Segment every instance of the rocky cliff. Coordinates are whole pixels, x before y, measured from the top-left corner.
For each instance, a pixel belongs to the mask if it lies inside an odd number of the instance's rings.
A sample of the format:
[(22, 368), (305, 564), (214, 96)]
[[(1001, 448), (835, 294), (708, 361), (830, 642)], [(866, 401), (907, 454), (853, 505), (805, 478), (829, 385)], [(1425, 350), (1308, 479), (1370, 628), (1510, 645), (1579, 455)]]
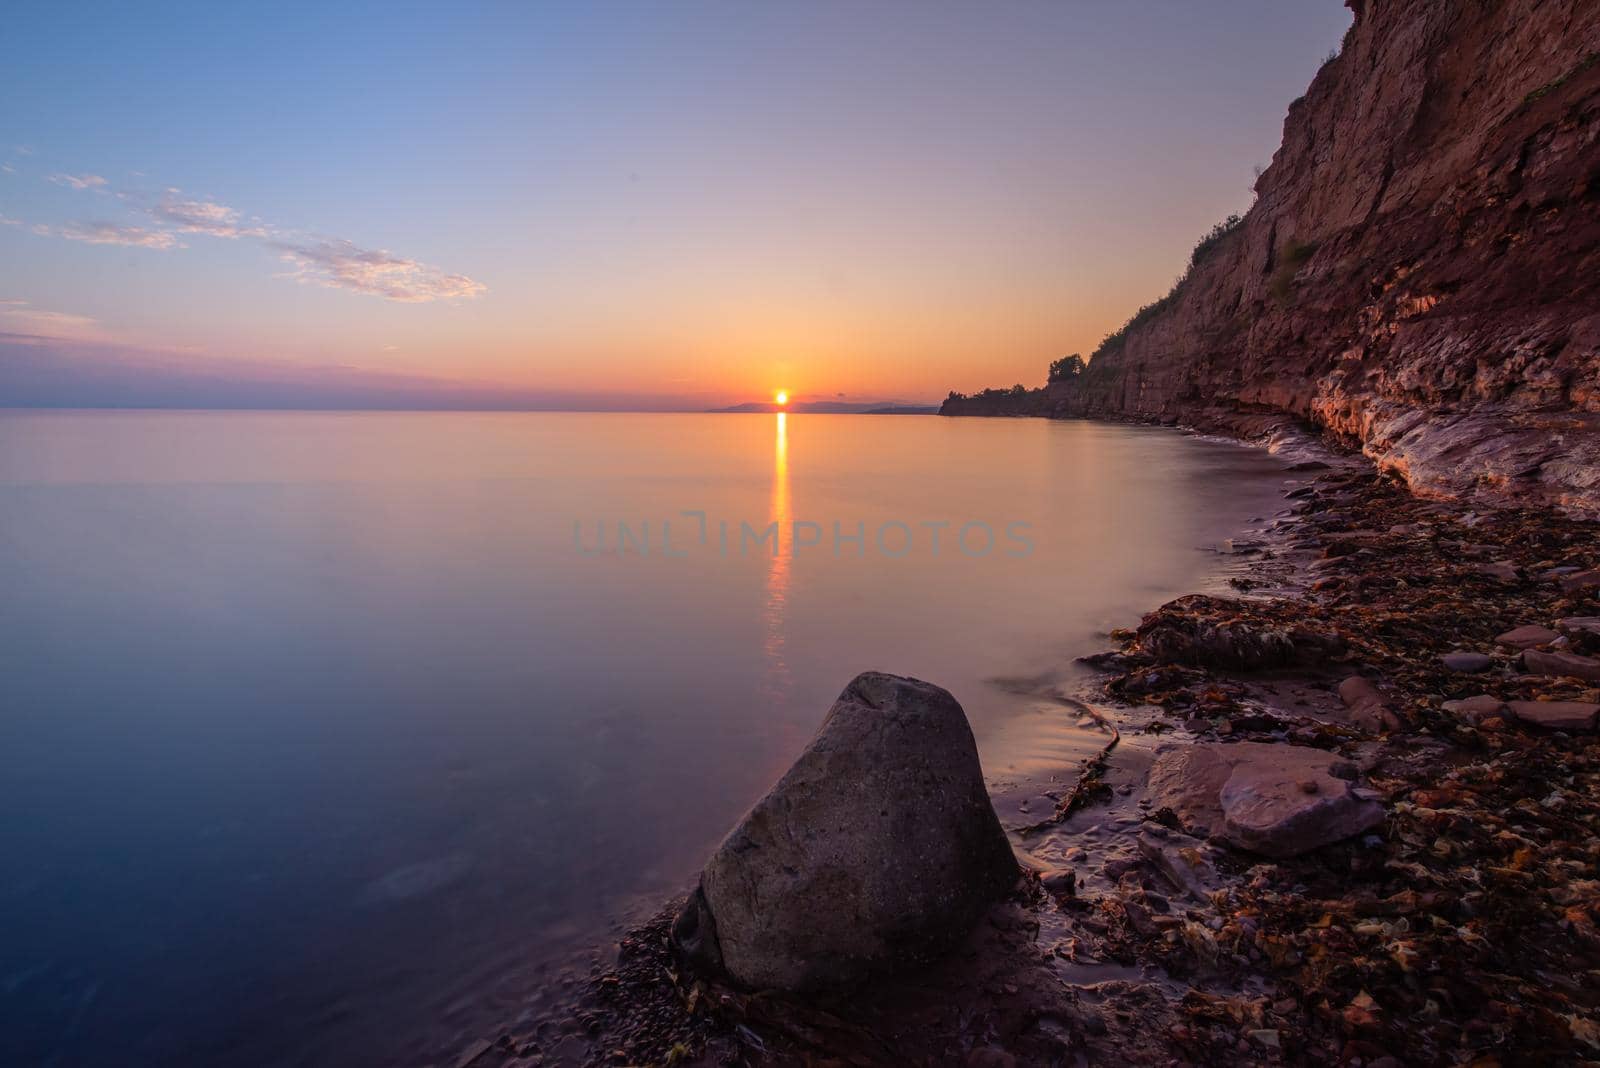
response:
[(1339, 53), (1319, 70), (1305, 96), (1289, 105), (1282, 144), (1256, 184), (1257, 200), (1246, 216), (1203, 241), (1179, 286), (1103, 343), (1083, 373), (1021, 396), (1011, 390), (949, 399), (945, 414), (1021, 414), (1139, 418), (1249, 434), (1286, 419), (1302, 422), (1361, 449), (1425, 493), (1554, 505), (1585, 513), (1600, 513), (1600, 5), (1593, 0), (1349, 0), (1356, 17)]

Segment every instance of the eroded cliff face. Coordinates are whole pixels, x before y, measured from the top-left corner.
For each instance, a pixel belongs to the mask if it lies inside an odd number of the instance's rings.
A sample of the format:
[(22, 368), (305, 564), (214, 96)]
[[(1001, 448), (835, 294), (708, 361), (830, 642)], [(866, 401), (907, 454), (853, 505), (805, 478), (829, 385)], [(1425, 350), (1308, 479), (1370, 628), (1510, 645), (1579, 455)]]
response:
[[(1009, 402), (1009, 413), (1140, 417), (1247, 433), (1278, 417), (1295, 418), (1342, 438), (1408, 478), (1418, 492), (1553, 504), (1586, 513), (1600, 513), (1600, 3), (1591, 0), (1351, 0), (1356, 19), (1339, 56), (1326, 64), (1287, 115), (1282, 145), (1256, 185), (1258, 200), (1239, 226), (1217, 242), (1167, 300), (1097, 352), (1083, 376)], [(984, 405), (952, 399), (947, 412), (982, 411)]]

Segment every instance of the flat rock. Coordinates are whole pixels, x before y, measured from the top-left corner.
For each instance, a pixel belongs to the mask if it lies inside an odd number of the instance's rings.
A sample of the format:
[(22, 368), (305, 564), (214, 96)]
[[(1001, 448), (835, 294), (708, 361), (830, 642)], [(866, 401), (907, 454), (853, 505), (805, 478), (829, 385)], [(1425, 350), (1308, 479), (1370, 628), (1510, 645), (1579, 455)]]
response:
[(846, 687), (797, 761), (720, 845), (674, 927), (674, 941), (695, 966), (720, 971), (748, 988), (806, 992), (847, 987), (869, 976), (927, 962), (962, 941), (986, 908), (1013, 888), (1020, 871), (985, 788), (974, 739), (962, 708), (947, 691), (926, 682), (880, 673), (862, 673)]
[(1600, 681), (1600, 660), (1574, 654), (1559, 652), (1547, 652), (1531, 649), (1523, 651), (1522, 657), (1524, 665), (1528, 671), (1541, 675), (1578, 678), (1589, 681)]
[(1572, 592), (1593, 587), (1600, 587), (1600, 568), (1563, 575), (1559, 580), (1563, 590)]
[(1439, 659), (1446, 668), (1452, 671), (1467, 673), (1476, 673), (1488, 670), (1494, 663), (1493, 658), (1486, 654), (1466, 651), (1459, 651), (1442, 655)]
[(1227, 744), (1198, 744), (1169, 749), (1159, 756), (1147, 780), (1153, 809), (1170, 808), (1187, 829), (1198, 835), (1215, 835), (1238, 847), (1273, 857), (1291, 857), (1370, 829), (1384, 821), (1384, 807), (1353, 786), (1354, 766), (1332, 754), (1307, 747), (1249, 742)]
[(1443, 702), (1442, 706), (1444, 710), (1460, 716), (1470, 722), (1475, 723), (1484, 718), (1499, 714), (1505, 707), (1505, 702), (1498, 698), (1487, 695), (1479, 695), (1470, 698)]
[(1500, 645), (1518, 649), (1525, 649), (1544, 645), (1556, 640), (1559, 636), (1557, 632), (1546, 627), (1535, 625), (1524, 625), (1499, 635), (1495, 640)]
[(1567, 617), (1557, 621), (1557, 625), (1560, 630), (1570, 632), (1579, 632), (1600, 635), (1600, 617)]
[(1509, 708), (1518, 719), (1548, 729), (1592, 731), (1600, 712), (1600, 704), (1586, 702), (1540, 701), (1514, 701), (1509, 703)]

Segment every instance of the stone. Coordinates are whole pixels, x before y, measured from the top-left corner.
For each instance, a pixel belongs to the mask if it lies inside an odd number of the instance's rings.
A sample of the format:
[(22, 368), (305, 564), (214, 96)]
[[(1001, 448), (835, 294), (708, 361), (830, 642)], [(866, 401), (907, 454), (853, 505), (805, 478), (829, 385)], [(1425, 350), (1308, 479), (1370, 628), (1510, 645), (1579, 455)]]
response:
[(1574, 592), (1594, 587), (1600, 587), (1600, 569), (1594, 569), (1561, 576), (1559, 581), (1563, 590), (1569, 592)]
[(1546, 676), (1571, 677), (1600, 683), (1600, 660), (1589, 657), (1560, 652), (1547, 652), (1530, 649), (1522, 653), (1523, 664), (1529, 672)]
[(1567, 617), (1557, 621), (1557, 625), (1560, 630), (1568, 632), (1580, 632), (1600, 636), (1600, 617)]
[(1600, 712), (1600, 704), (1585, 702), (1555, 701), (1546, 702), (1532, 701), (1514, 701), (1509, 703), (1510, 710), (1518, 719), (1547, 729), (1592, 731)]
[(747, 988), (810, 992), (849, 987), (872, 975), (928, 962), (962, 941), (988, 907), (1014, 888), (1020, 870), (986, 791), (973, 735), (960, 704), (948, 692), (927, 682), (869, 671), (847, 685), (798, 759), (716, 850), (673, 928), (674, 941), (693, 966), (722, 973)]
[(1465, 651), (1459, 651), (1442, 655), (1439, 660), (1448, 670), (1466, 673), (1478, 673), (1489, 669), (1494, 663), (1493, 658), (1485, 654)]
[(1469, 698), (1444, 702), (1441, 708), (1460, 717), (1470, 723), (1476, 723), (1487, 717), (1498, 715), (1505, 707), (1505, 702), (1498, 698), (1487, 695), (1480, 695)]
[(1074, 869), (1056, 869), (1042, 875), (1041, 884), (1045, 890), (1058, 897), (1070, 897), (1074, 895), (1076, 890), (1076, 877)]
[(1351, 676), (1339, 684), (1338, 692), (1342, 701), (1350, 711), (1350, 719), (1357, 726), (1379, 733), (1398, 729), (1401, 724), (1398, 718), (1390, 708), (1382, 693), (1368, 680), (1359, 676)]
[[(1251, 742), (1226, 744), (1210, 743), (1169, 748), (1159, 755), (1148, 777), (1152, 809), (1170, 808), (1189, 832), (1203, 836), (1216, 836), (1237, 847), (1278, 858), (1295, 856), (1375, 827), (1384, 821), (1384, 807), (1350, 781), (1354, 767), (1332, 754), (1307, 747)], [(1315, 792), (1306, 791), (1306, 783), (1314, 784)]]
[(1504, 561), (1497, 561), (1478, 565), (1476, 570), (1483, 575), (1504, 582), (1516, 582), (1519, 577), (1518, 569), (1511, 563)]
[(1545, 627), (1536, 625), (1523, 625), (1500, 635), (1495, 639), (1497, 644), (1518, 649), (1525, 649), (1543, 645), (1556, 640), (1560, 636), (1557, 632)]

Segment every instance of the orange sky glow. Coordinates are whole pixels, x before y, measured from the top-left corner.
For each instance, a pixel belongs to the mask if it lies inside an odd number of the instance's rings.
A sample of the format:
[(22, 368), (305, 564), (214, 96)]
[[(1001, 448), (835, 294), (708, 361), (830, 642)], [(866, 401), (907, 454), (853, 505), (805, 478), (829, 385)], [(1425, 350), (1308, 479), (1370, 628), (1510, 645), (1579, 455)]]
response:
[[(1251, 204), (1252, 169), (1270, 162), (1286, 111), (1350, 21), (1341, 4), (1029, 4), (1006, 10), (804, 5), (637, 7), (634, 19), (607, 18), (581, 4), (412, 13), (381, 24), (330, 7), (290, 40), (268, 19), (188, 47), (192, 27), (117, 10), (61, 27), (43, 13), (19, 28), (0, 92), (30, 124), (0, 143), (0, 347), (25, 352), (35, 386), (53, 373), (41, 349), (129, 371), (88, 395), (76, 370), (15, 399), (0, 360), (0, 403), (91, 404), (150, 396), (142, 368), (179, 363), (195, 374), (224, 379), (250, 365), (274, 375), (386, 376), (566, 397), (649, 396), (692, 407), (771, 398), (935, 402), (951, 390), (1040, 383), (1053, 358), (1090, 351), (1138, 307), (1164, 293), (1207, 228)], [(287, 84), (273, 50), (318, 41)]]

